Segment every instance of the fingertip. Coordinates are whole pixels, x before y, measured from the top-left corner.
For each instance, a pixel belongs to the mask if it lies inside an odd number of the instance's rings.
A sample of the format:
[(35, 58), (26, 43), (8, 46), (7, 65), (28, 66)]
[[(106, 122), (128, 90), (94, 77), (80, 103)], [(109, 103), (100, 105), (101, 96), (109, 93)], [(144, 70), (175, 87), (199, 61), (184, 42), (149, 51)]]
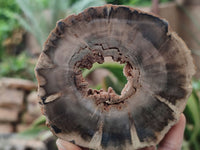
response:
[(56, 142), (56, 144), (58, 148), (58, 150), (66, 150), (66, 148), (60, 143), (62, 143), (60, 139), (57, 139)]
[(56, 144), (58, 148), (58, 150), (80, 150), (82, 149), (77, 146), (67, 141), (65, 141), (61, 139), (57, 139)]
[(149, 146), (151, 147), (147, 147), (140, 149), (137, 150), (156, 150), (156, 147), (154, 146)]
[(184, 114), (182, 113), (180, 116), (180, 117), (178, 121), (170, 130), (165, 136), (163, 140), (161, 141), (159, 145), (159, 149), (157, 150), (173, 149), (177, 149), (177, 150), (181, 149), (184, 133), (184, 131), (186, 123), (186, 119)]
[(179, 122), (180, 122), (185, 125), (186, 123), (186, 118), (184, 114), (182, 113), (180, 116)]
[(186, 123), (186, 118), (184, 114), (182, 113), (180, 116), (180, 117), (177, 123), (173, 126), (169, 132), (172, 131), (172, 132), (176, 132), (181, 134), (182, 133), (183, 135)]

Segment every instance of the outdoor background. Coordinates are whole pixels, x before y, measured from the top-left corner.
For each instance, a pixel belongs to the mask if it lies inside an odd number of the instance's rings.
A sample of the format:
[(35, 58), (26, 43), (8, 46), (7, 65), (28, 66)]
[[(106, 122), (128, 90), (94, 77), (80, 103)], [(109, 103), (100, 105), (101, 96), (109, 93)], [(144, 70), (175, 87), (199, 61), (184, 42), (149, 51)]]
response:
[[(184, 113), (187, 119), (187, 123), (185, 131), (183, 146), (182, 150), (200, 150), (200, 0), (144, 0), (0, 0), (0, 150), (9, 150), (13, 149), (24, 150), (55, 150), (55, 138), (45, 125), (45, 118), (41, 114), (37, 99), (37, 83), (34, 74), (34, 67), (37, 61), (39, 55), (42, 50), (42, 46), (48, 35), (55, 26), (57, 21), (73, 13), (78, 13), (90, 6), (99, 6), (108, 3), (121, 5), (127, 5), (139, 8), (149, 12), (153, 12), (161, 16), (167, 20), (171, 26), (177, 33), (185, 41), (192, 53), (196, 67), (197, 72), (192, 82), (193, 90), (192, 94), (189, 99)], [(104, 69), (104, 71), (110, 72), (110, 74), (105, 74), (101, 82), (102, 84), (94, 85), (99, 88), (111, 86), (117, 91), (119, 86), (112, 81), (112, 76), (119, 80), (119, 76), (114, 72), (112, 67), (96, 65), (92, 71), (86, 71), (85, 76), (91, 79), (93, 70)], [(124, 65), (116, 65), (117, 68), (122, 71)], [(126, 83), (123, 83), (121, 88)]]

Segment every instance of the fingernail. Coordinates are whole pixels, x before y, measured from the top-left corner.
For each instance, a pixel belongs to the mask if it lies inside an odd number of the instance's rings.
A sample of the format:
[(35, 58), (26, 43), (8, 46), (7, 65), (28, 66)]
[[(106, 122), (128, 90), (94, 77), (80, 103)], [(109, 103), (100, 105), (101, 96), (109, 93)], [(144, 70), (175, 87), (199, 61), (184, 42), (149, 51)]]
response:
[(62, 144), (62, 140), (58, 139), (57, 138), (56, 144), (59, 150), (67, 150)]

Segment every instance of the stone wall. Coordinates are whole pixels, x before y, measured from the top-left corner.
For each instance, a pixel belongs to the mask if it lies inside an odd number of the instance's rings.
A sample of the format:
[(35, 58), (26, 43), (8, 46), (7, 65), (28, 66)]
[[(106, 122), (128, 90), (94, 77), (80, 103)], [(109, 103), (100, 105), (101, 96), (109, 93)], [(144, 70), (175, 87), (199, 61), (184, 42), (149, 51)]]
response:
[(34, 82), (22, 79), (6, 78), (1, 78), (0, 81), (0, 134), (4, 133), (8, 133), (17, 132), (23, 131), (28, 128), (31, 123), (37, 118), (41, 115), (40, 110), (37, 99), (37, 94), (36, 90), (37, 86)]

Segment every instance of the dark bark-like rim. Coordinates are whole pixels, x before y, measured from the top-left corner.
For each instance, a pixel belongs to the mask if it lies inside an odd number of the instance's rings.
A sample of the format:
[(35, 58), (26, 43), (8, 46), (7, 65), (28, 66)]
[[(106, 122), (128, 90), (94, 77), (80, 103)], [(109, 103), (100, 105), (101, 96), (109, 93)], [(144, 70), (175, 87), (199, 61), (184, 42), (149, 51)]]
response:
[[(93, 7), (89, 8), (77, 15), (72, 15), (58, 22), (55, 29), (51, 32), (44, 46), (44, 49), (40, 56), (35, 70), (38, 81), (38, 93), (43, 114), (47, 117), (48, 124), (54, 134), (60, 138), (67, 140), (74, 140), (78, 145), (95, 149), (135, 149), (158, 144), (174, 123), (175, 124), (186, 104), (186, 101), (191, 92), (191, 79), (194, 72), (194, 67), (192, 58), (190, 52), (185, 44), (169, 27), (166, 21), (156, 16), (125, 6), (106, 5), (99, 7)], [(127, 64), (123, 71), (129, 81), (119, 97), (111, 88), (108, 92), (88, 89), (87, 84), (82, 76), (80, 68), (90, 68), (94, 62), (103, 63), (103, 59), (108, 56), (112, 56), (113, 60)]]

